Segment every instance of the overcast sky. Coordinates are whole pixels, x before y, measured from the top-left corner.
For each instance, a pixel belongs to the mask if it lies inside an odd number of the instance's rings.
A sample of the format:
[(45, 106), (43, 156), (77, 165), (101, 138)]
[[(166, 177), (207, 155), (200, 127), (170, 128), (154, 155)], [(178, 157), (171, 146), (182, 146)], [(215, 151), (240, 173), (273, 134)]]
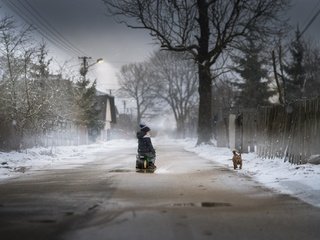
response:
[[(111, 17), (106, 16), (107, 11), (101, 0), (0, 0), (1, 9), (0, 10), (2, 16), (6, 14), (15, 16), (23, 22), (33, 23), (37, 27), (43, 29), (47, 29), (49, 24), (54, 30), (45, 34), (52, 39), (52, 35), (56, 35), (53, 38), (54, 44), (49, 42), (51, 49), (50, 54), (61, 59), (66, 60), (73, 59), (74, 65), (78, 63), (80, 69), (80, 61), (77, 57), (84, 56), (92, 57), (91, 63), (96, 59), (100, 58), (104, 58), (104, 63), (95, 65), (91, 71), (91, 78), (97, 78), (100, 90), (117, 88), (116, 79), (115, 75), (122, 65), (145, 60), (157, 46), (153, 43), (147, 32), (142, 30), (132, 30), (123, 25), (118, 23)], [(76, 50), (70, 51), (70, 42)], [(63, 37), (53, 33), (56, 29)], [(63, 54), (67, 48), (69, 54)], [(64, 48), (61, 50), (61, 41)]]
[[(46, 20), (67, 39), (84, 52), (93, 57), (98, 58), (104, 56), (108, 60), (118, 66), (123, 62), (140, 61), (146, 56), (144, 53), (153, 47), (147, 33), (142, 30), (132, 30), (122, 25), (115, 22), (112, 17), (106, 16), (107, 11), (101, 0), (0, 0), (2, 7), (2, 13), (7, 12), (14, 15), (27, 16), (29, 20), (37, 26), (46, 24)], [(43, 18), (37, 17), (35, 19), (36, 14), (31, 15), (30, 11), (34, 11), (35, 8)]]
[[(102, 82), (106, 75), (112, 75), (124, 64), (142, 61), (148, 57), (156, 47), (152, 40), (146, 31), (130, 29), (123, 25), (117, 23), (110, 17), (106, 16), (106, 9), (101, 0), (0, 0), (1, 10), (1, 15), (7, 14), (10, 15), (20, 16), (21, 22), (28, 21), (45, 29), (49, 25), (63, 35), (62, 41), (70, 45), (77, 50), (71, 52), (67, 55), (63, 56), (62, 51), (57, 50), (57, 47), (52, 47), (51, 54), (53, 55), (57, 54), (63, 58), (72, 58), (77, 61), (78, 56), (89, 56), (95, 59), (102, 57), (106, 63), (96, 68), (96, 77)], [(293, 5), (288, 14), (293, 25), (299, 24), (301, 30), (304, 27), (320, 8), (320, 0), (292, 0)], [(318, 43), (320, 39), (320, 15), (306, 32), (305, 36), (311, 37)], [(109, 86), (106, 82), (104, 88), (115, 88), (114, 84), (114, 80), (109, 80)], [(58, 36), (58, 41), (61, 41), (61, 36)]]

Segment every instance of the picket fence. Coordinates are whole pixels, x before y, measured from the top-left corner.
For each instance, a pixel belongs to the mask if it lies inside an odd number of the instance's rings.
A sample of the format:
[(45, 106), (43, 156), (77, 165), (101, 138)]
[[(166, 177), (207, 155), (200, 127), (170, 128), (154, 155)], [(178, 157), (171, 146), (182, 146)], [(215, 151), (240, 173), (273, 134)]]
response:
[(249, 111), (239, 112), (236, 119), (236, 136), (239, 148), (243, 151), (256, 151), (259, 156), (263, 158), (274, 158), (278, 157), (295, 164), (302, 164), (307, 162), (310, 157), (320, 154), (320, 97), (310, 100), (301, 100), (285, 107), (281, 106), (261, 107), (254, 111)]

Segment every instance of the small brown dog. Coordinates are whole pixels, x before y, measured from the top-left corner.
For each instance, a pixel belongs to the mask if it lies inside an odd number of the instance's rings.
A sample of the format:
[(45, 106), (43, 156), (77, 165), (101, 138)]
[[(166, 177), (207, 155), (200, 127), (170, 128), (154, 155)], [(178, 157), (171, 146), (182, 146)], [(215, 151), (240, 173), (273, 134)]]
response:
[(233, 152), (233, 158), (232, 158), (234, 169), (238, 169), (237, 168), (239, 164), (239, 168), (242, 169), (242, 160), (241, 153), (240, 153), (235, 150), (231, 151)]

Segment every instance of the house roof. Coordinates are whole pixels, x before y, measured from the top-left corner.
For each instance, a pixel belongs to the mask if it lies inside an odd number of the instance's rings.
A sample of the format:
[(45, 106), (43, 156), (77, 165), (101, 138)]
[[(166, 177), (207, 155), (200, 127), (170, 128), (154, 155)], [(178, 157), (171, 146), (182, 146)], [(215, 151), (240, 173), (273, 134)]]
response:
[(111, 95), (101, 91), (97, 90), (96, 93), (97, 96), (101, 96), (114, 97), (112, 96)]

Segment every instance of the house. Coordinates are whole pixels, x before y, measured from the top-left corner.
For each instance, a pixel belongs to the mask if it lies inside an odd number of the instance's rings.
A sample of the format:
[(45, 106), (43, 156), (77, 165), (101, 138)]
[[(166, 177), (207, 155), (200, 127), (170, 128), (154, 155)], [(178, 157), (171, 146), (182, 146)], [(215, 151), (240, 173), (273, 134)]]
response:
[(101, 132), (100, 134), (101, 140), (108, 140), (110, 136), (109, 137), (110, 130), (112, 127), (116, 122), (116, 110), (114, 96), (104, 93), (100, 91), (97, 91), (96, 96), (97, 106), (97, 110), (101, 110), (99, 114), (99, 119), (105, 123), (105, 127), (104, 128)]

